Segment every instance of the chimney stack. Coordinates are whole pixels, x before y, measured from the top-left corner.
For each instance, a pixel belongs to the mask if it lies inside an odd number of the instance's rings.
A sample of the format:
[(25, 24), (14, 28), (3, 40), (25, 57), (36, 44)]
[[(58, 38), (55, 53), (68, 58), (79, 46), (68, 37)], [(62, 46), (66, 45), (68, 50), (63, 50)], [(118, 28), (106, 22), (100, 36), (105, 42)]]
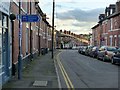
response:
[(109, 11), (110, 11), (109, 7), (106, 7), (105, 12), (105, 17), (109, 16), (110, 15)]
[(116, 11), (117, 13), (120, 12), (120, 0), (118, 0), (116, 3)]
[(100, 14), (99, 17), (99, 21), (103, 20), (105, 18), (105, 14)]
[(115, 13), (116, 7), (116, 5), (115, 4), (111, 4), (109, 5), (110, 13), (109, 11), (110, 15), (114, 13)]

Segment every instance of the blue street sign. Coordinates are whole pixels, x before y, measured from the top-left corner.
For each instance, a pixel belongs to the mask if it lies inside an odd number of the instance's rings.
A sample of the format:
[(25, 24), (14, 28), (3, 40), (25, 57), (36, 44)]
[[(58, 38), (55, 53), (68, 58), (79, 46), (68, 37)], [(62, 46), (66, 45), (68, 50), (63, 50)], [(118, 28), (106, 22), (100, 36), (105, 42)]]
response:
[(40, 21), (40, 17), (37, 15), (22, 15), (22, 19), (21, 17), (22, 22), (39, 22)]

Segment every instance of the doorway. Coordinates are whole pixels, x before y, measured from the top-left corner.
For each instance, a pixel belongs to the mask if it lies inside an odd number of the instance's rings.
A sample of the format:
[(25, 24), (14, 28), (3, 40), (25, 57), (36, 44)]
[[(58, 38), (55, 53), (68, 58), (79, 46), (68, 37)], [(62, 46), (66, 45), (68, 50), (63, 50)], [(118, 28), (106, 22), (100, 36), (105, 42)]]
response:
[(4, 84), (7, 80), (8, 82), (8, 80), (10, 76), (10, 46), (9, 37), (8, 39), (9, 34), (7, 33), (9, 33), (8, 28), (8, 23), (9, 19), (8, 21), (8, 16), (2, 13), (0, 13), (0, 71), (1, 69), (0, 76), (1, 80), (0, 84)]

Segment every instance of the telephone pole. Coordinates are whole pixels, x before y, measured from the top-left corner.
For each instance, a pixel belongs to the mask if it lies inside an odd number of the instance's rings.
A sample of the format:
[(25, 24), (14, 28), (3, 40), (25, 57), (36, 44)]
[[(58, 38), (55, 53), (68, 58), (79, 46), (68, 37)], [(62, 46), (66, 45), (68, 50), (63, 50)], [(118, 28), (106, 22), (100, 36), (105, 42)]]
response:
[(53, 0), (53, 7), (52, 20), (52, 60), (54, 57), (54, 17), (55, 5), (55, 0)]

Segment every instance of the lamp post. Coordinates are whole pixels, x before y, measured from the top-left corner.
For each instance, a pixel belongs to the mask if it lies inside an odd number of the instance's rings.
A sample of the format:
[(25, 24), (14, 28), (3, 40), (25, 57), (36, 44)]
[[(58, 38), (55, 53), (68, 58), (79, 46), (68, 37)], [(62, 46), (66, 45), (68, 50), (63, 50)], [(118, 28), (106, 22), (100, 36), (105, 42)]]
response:
[(55, 5), (55, 0), (53, 0), (53, 7), (52, 20), (52, 60), (54, 57), (54, 53), (53, 55), (54, 47), (54, 17)]
[(13, 56), (14, 58), (14, 21), (16, 18), (15, 14), (10, 14), (11, 25), (12, 33), (12, 75), (15, 75), (15, 66), (13, 62), (14, 60)]

